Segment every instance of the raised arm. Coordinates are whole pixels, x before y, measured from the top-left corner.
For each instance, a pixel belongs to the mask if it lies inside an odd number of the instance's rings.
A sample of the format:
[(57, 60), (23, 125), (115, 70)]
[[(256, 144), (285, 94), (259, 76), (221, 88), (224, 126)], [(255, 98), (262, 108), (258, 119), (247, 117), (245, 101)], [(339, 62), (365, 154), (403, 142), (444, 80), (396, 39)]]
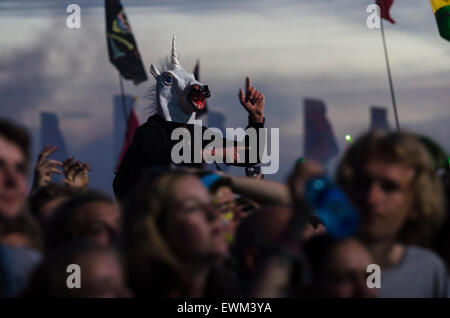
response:
[(226, 175), (228, 177), (232, 180), (232, 190), (261, 204), (276, 204), (287, 205), (291, 204), (291, 198), (290, 193), (288, 187), (284, 184), (269, 180), (245, 177), (240, 176)]

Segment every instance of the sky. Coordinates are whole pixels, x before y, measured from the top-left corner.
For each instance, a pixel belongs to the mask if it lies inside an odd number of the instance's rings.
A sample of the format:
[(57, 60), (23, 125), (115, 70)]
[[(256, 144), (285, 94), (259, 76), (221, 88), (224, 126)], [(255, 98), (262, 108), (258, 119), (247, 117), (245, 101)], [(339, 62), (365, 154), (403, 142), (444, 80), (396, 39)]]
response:
[[(122, 0), (150, 80), (137, 86), (125, 81), (125, 93), (143, 97), (155, 82), (148, 69), (151, 63), (157, 63), (170, 52), (171, 38), (176, 35), (181, 65), (187, 70), (192, 70), (198, 58), (201, 64), (201, 79), (212, 89), (208, 108), (226, 115), (226, 127), (245, 127), (247, 115), (237, 99), (238, 88), (243, 88), (246, 75), (251, 77), (255, 87), (266, 95), (266, 128), (280, 128), (280, 168), (278, 173), (266, 178), (284, 181), (296, 158), (303, 154), (303, 100), (309, 97), (322, 99), (327, 105), (327, 113), (342, 152), (345, 148), (345, 135), (350, 134), (355, 138), (368, 129), (370, 105), (388, 106), (390, 126), (395, 127), (380, 31), (366, 27), (368, 0), (174, 0), (156, 1)], [(109, 61), (106, 44), (103, 0), (16, 0), (0, 2), (0, 116), (13, 119), (29, 128), (34, 138), (34, 154), (39, 151), (40, 112), (45, 111), (55, 112), (60, 117), (60, 126), (70, 153), (77, 159), (92, 163), (91, 186), (110, 193), (115, 161), (113, 138), (114, 130), (113, 95), (120, 93), (117, 70)], [(400, 120), (402, 129), (430, 136), (440, 143), (446, 151), (450, 150), (450, 43), (439, 37), (434, 16), (428, 0), (396, 0), (390, 13), (397, 24), (384, 23)], [(66, 8), (72, 2), (81, 6), (81, 29), (68, 29)], [(243, 173), (242, 169), (233, 169), (234, 173)], [(147, 103), (141, 97), (139, 103)]]

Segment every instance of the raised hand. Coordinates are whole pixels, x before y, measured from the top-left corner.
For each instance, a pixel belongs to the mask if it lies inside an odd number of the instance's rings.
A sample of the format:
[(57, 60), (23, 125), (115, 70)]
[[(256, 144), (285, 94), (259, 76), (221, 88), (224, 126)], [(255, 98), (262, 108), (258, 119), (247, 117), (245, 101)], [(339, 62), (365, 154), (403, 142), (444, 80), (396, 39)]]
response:
[(65, 178), (64, 183), (73, 188), (84, 189), (88, 187), (89, 181), (89, 176), (88, 172), (92, 169), (88, 163), (83, 163), (79, 161), (74, 161), (73, 157), (69, 157), (69, 158), (63, 161), (63, 167)]
[(33, 189), (34, 189), (48, 185), (51, 181), (51, 175), (54, 173), (58, 174), (62, 174), (58, 167), (62, 167), (62, 163), (56, 160), (48, 159), (49, 155), (58, 150), (57, 146), (53, 146), (46, 145), (43, 149), (38, 156), (37, 162), (34, 168)]
[(250, 116), (252, 120), (257, 123), (264, 123), (264, 113), (265, 99), (264, 95), (253, 87), (250, 77), (246, 77), (246, 89), (245, 96), (242, 89), (239, 90), (239, 99), (242, 105), (246, 109)]
[(299, 199), (304, 197), (304, 192), (307, 181), (312, 178), (317, 176), (324, 175), (325, 171), (321, 164), (312, 160), (305, 160), (307, 161), (300, 160), (295, 166), (292, 172), (288, 178), (288, 185), (292, 196), (294, 200)]

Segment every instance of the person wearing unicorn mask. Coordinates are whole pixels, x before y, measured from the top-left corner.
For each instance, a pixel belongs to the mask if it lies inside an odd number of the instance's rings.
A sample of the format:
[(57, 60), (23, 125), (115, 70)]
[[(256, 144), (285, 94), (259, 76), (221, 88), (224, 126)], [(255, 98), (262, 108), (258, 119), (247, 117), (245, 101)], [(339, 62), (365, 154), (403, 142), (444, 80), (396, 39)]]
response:
[(119, 201), (124, 200), (137, 183), (140, 176), (147, 171), (153, 173), (168, 169), (172, 164), (200, 168), (204, 162), (215, 163), (221, 162), (237, 166), (248, 167), (259, 163), (264, 146), (260, 142), (265, 141), (263, 128), (265, 120), (264, 115), (265, 98), (262, 93), (253, 87), (251, 79), (247, 76), (245, 93), (241, 88), (239, 94), (239, 101), (249, 115), (248, 125), (243, 142), (228, 140), (201, 125), (201, 121), (196, 119), (196, 112), (204, 109), (206, 101), (210, 96), (210, 91), (208, 85), (196, 80), (193, 74), (187, 72), (181, 67), (178, 57), (175, 44), (175, 38), (173, 38), (171, 55), (160, 71), (155, 65), (151, 64), (150, 71), (156, 80), (156, 85), (149, 93), (154, 102), (150, 106), (149, 120), (135, 131), (133, 142), (128, 149), (116, 174), (113, 185), (114, 192)]

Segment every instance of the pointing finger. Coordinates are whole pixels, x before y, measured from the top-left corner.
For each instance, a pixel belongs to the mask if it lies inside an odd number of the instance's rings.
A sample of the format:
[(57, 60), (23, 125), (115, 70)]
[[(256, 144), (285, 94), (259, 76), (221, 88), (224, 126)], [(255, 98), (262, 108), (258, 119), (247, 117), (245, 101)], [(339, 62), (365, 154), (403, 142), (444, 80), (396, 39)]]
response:
[(248, 94), (246, 94), (248, 97), (249, 91), (250, 91), (252, 87), (252, 83), (250, 77), (246, 77), (246, 93)]

